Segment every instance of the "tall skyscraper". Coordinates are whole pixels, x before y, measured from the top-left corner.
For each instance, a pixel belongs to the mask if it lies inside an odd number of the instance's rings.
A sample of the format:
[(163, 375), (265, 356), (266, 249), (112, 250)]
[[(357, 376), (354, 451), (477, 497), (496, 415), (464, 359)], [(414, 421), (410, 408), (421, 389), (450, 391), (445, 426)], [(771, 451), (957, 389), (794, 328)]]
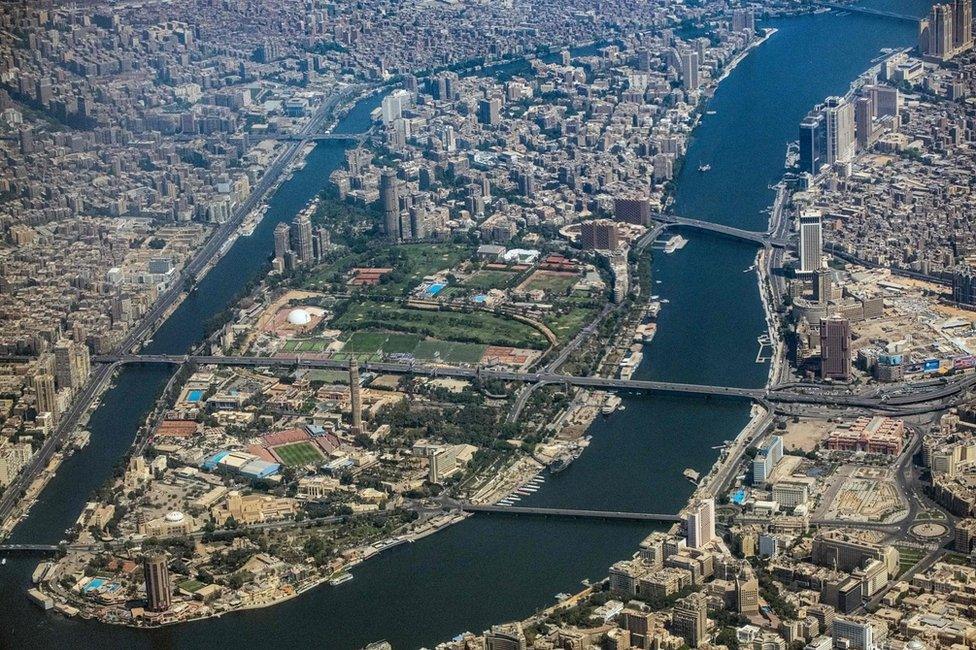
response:
[(494, 126), (500, 122), (501, 99), (497, 97), (492, 97), (480, 100), (478, 110), (478, 120), (481, 124)]
[(672, 621), (672, 633), (683, 638), (690, 647), (696, 647), (704, 640), (707, 633), (707, 600), (703, 593), (697, 592), (679, 600), (674, 607)]
[(424, 204), (418, 202), (410, 211), (410, 223), (412, 235), (414, 239), (424, 239), (427, 237), (426, 218), (426, 210)]
[(835, 315), (820, 321), (820, 344), (821, 360), (820, 375), (821, 379), (831, 379), (843, 381), (849, 381), (851, 377), (851, 357), (850, 353), (851, 333), (849, 321), (845, 318)]
[(953, 27), (952, 36), (953, 50), (957, 53), (967, 50), (973, 46), (973, 17), (972, 0), (954, 0), (952, 4), (953, 16)]
[(926, 58), (938, 61), (946, 61), (952, 57), (954, 51), (953, 40), (954, 13), (952, 4), (934, 4), (931, 9), (927, 19), (920, 21), (919, 28), (919, 49)]
[(814, 300), (821, 303), (825, 303), (829, 301), (831, 296), (831, 273), (829, 269), (821, 267), (814, 271), (813, 284), (813, 296)]
[(55, 368), (55, 377), (58, 388), (67, 388), (73, 390), (80, 388), (87, 379), (90, 372), (90, 357), (87, 346), (62, 339), (54, 348)]
[(799, 135), (799, 159), (800, 171), (816, 175), (826, 160), (826, 127), (825, 118), (822, 112), (816, 110), (808, 114), (800, 124)]
[(287, 223), (279, 223), (274, 230), (274, 256), (276, 260), (284, 260), (288, 251), (290, 250), (290, 229)]
[(388, 239), (395, 241), (400, 239), (399, 224), (399, 202), (397, 190), (396, 172), (392, 169), (386, 168), (382, 170), (380, 180), (380, 199), (382, 203), (384, 218), (385, 233)]
[(582, 248), (590, 250), (599, 250), (614, 251), (619, 248), (619, 234), (617, 226), (613, 221), (605, 219), (583, 222), (581, 225), (581, 232), (580, 243)]
[(686, 520), (686, 536), (688, 548), (700, 548), (707, 545), (716, 538), (715, 531), (715, 519), (714, 498), (706, 498), (696, 502)]
[(37, 399), (36, 407), (37, 413), (51, 413), (53, 418), (57, 419), (58, 413), (56, 398), (54, 378), (50, 374), (42, 373), (35, 376), (33, 380), (33, 385)]
[(855, 101), (855, 127), (856, 139), (858, 147), (862, 149), (867, 149), (871, 142), (874, 129), (874, 115), (873, 102), (869, 96), (860, 96)]
[(871, 100), (874, 113), (873, 116), (877, 119), (881, 119), (889, 116), (897, 118), (899, 114), (899, 92), (897, 88), (885, 85), (869, 85), (864, 88)]
[(292, 248), (296, 253), (300, 262), (307, 265), (313, 261), (312, 229), (311, 221), (307, 215), (301, 214), (294, 219), (291, 235), (292, 243)]
[(166, 557), (163, 553), (145, 557), (143, 565), (146, 588), (148, 609), (152, 611), (159, 612), (168, 610), (172, 601), (172, 591)]
[(800, 265), (798, 272), (805, 274), (813, 272), (822, 267), (822, 251), (823, 247), (822, 230), (822, 214), (815, 210), (802, 211), (799, 217), (799, 245)]
[(824, 112), (826, 123), (826, 136), (827, 140), (826, 149), (826, 163), (831, 165), (837, 162), (848, 162), (853, 158), (854, 152), (855, 135), (853, 106), (843, 97), (828, 97), (825, 103)]
[(682, 86), (686, 91), (693, 91), (698, 89), (700, 85), (699, 68), (700, 63), (698, 53), (690, 50), (681, 53), (680, 58)]
[(748, 29), (755, 32), (755, 13), (753, 9), (739, 8), (741, 9), (734, 9), (732, 13), (731, 28), (734, 33)]
[(362, 433), (362, 412), (361, 391), (358, 361), (354, 355), (350, 360), (349, 365), (349, 379), (351, 414), (351, 426), (350, 433), (355, 436)]

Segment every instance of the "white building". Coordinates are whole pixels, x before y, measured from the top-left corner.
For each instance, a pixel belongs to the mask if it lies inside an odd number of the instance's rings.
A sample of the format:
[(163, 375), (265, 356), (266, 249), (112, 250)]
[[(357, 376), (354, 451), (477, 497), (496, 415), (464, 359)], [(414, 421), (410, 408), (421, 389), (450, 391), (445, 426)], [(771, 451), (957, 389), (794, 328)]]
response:
[(686, 521), (686, 530), (687, 546), (691, 548), (700, 548), (708, 544), (716, 538), (715, 531), (715, 514), (714, 499), (708, 498), (699, 501), (693, 508)]
[(799, 216), (799, 245), (800, 265), (799, 272), (804, 274), (811, 273), (816, 270), (822, 268), (822, 252), (823, 246), (822, 223), (822, 213), (817, 210), (804, 210)]

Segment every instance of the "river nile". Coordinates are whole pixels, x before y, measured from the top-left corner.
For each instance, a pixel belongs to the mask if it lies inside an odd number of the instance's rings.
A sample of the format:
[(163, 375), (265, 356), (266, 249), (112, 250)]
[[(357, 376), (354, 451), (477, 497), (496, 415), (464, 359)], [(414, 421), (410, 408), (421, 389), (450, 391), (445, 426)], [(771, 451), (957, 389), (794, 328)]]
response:
[[(583, 578), (602, 578), (614, 561), (628, 557), (651, 528), (634, 523), (477, 516), (426, 539), (382, 553), (352, 570), (356, 580), (336, 587), (323, 586), (279, 606), (173, 627), (143, 631), (63, 618), (38, 610), (25, 597), (35, 559), (11, 558), (0, 569), (0, 647), (229, 648), (260, 644), (263, 648), (314, 645), (345, 650), (384, 638), (398, 648), (428, 647), (466, 630), (481, 631), (493, 623), (525, 616), (552, 603), (555, 593), (577, 591)], [(773, 193), (769, 188), (782, 175), (785, 147), (803, 114), (826, 95), (842, 93), (885, 47), (905, 47), (916, 34), (911, 24), (865, 16), (829, 13), (771, 21), (778, 33), (747, 56), (719, 88), (691, 142), (677, 189), (675, 211), (681, 215), (764, 231)], [(705, 472), (717, 456), (712, 447), (734, 437), (749, 418), (748, 403), (722, 399), (628, 396), (623, 410), (591, 426), (592, 445), (568, 470), (547, 479), (542, 489), (521, 503), (676, 513), (693, 488), (680, 474), (686, 466)], [(762, 386), (769, 366), (756, 362), (758, 336), (766, 331), (755, 274), (749, 271), (756, 253), (755, 246), (703, 235), (688, 235), (692, 241), (674, 255), (655, 254), (653, 292), (668, 300), (660, 316), (658, 332), (637, 377), (727, 385)], [(168, 372), (154, 368), (126, 368), (90, 420), (91, 445), (67, 460), (10, 542), (54, 543), (75, 519), (93, 490), (102, 484), (125, 453), (146, 412), (168, 379)], [(304, 168), (273, 197), (268, 215), (251, 237), (241, 238), (161, 328), (146, 351), (182, 353), (201, 338), (206, 319), (224, 309), (270, 251), (272, 230), (278, 222), (288, 220), (322, 187), (344, 153), (341, 143), (320, 143)], [(338, 127), (345, 132), (362, 131), (379, 99), (363, 101)], [(916, 0), (872, 4), (922, 14), (928, 5)], [(697, 166), (708, 163), (712, 171), (699, 174)]]

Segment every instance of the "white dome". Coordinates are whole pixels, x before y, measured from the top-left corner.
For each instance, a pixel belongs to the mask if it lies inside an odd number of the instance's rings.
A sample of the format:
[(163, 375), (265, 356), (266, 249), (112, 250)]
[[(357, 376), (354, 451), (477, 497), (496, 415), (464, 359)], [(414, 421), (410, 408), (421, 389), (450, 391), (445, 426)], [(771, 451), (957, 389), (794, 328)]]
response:
[(293, 309), (288, 315), (287, 318), (288, 323), (295, 325), (308, 325), (311, 321), (311, 316), (309, 312), (304, 309)]
[(172, 511), (165, 515), (165, 519), (167, 522), (176, 523), (181, 522), (185, 516), (182, 512), (178, 511)]

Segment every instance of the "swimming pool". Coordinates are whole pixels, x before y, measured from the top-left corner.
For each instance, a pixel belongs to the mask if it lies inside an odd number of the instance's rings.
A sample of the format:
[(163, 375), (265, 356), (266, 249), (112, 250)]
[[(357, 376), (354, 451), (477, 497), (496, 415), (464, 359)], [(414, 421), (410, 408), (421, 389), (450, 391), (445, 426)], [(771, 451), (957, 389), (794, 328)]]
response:
[(203, 390), (195, 389), (189, 391), (187, 395), (186, 402), (199, 402), (202, 398)]
[(447, 284), (442, 282), (440, 283), (434, 283), (428, 286), (426, 292), (429, 296), (433, 296), (437, 295), (440, 291), (444, 289)]
[(101, 578), (94, 578), (84, 587), (83, 591), (87, 592), (94, 591), (100, 588), (105, 583), (105, 579)]

